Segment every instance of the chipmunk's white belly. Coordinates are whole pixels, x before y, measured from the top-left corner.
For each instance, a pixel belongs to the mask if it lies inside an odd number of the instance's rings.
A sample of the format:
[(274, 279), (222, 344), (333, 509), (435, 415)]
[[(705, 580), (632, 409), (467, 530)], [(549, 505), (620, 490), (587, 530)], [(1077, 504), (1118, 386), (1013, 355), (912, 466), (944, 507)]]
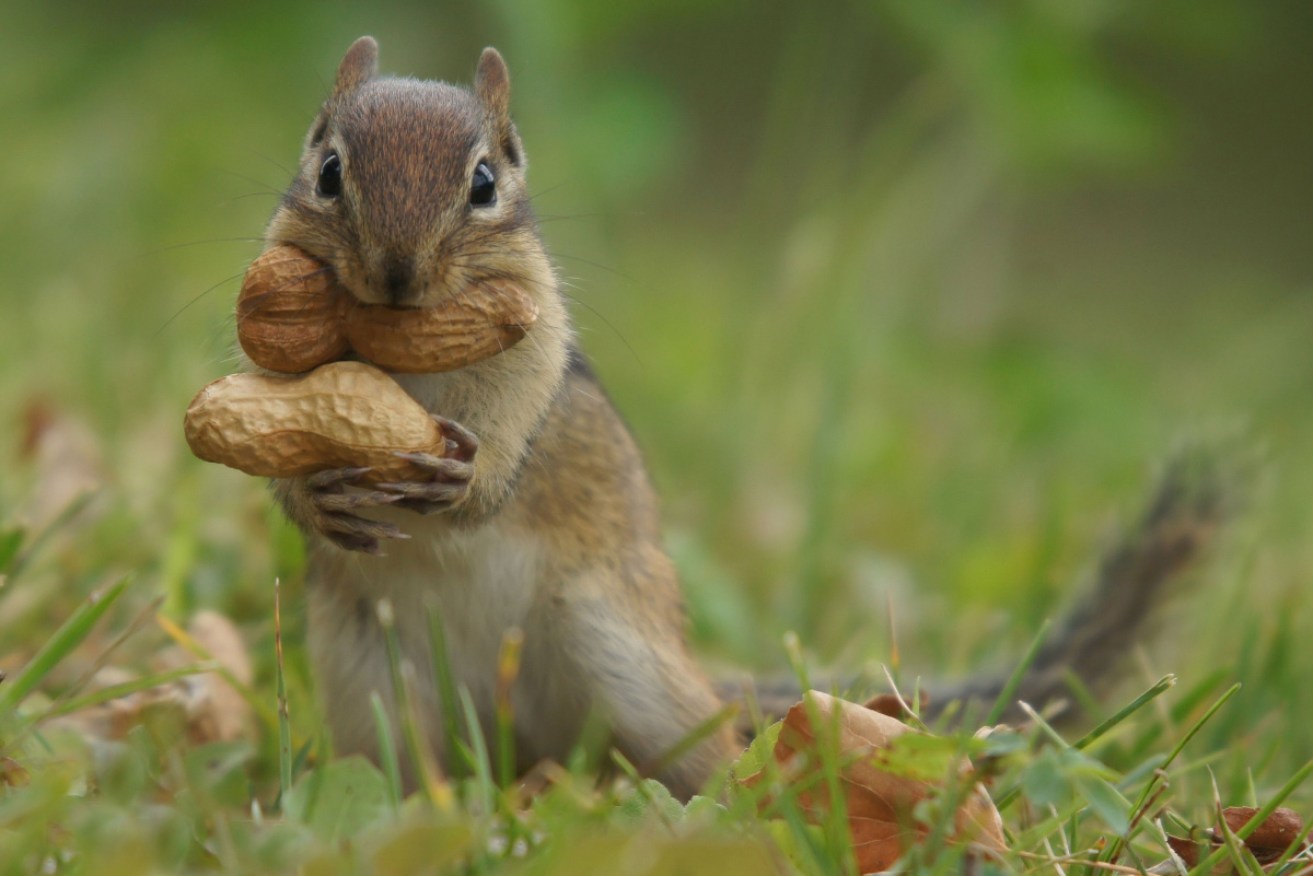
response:
[[(448, 663), (457, 684), (467, 689), (489, 742), (493, 735), (498, 657), (506, 631), (518, 627), (525, 635), (520, 672), (511, 699), (516, 713), (518, 760), (527, 764), (543, 757), (565, 757), (578, 734), (584, 711), (579, 690), (570, 690), (571, 670), (563, 662), (546, 609), (551, 588), (544, 583), (543, 553), (535, 537), (496, 523), (463, 532), (415, 524), (411, 517), (411, 540), (386, 543), (383, 558), (333, 550), (314, 559), (309, 577), (310, 645), (319, 689), (339, 753), (377, 752), (377, 734), (370, 708), (370, 695), (376, 691), (391, 707), (393, 683), (384, 635), (377, 619), (377, 603), (386, 598), (394, 615), (402, 658), (414, 667), (421, 722), (439, 755), (444, 749), (429, 630), (430, 616), (440, 617), (447, 645)], [(400, 729), (395, 710), (391, 709), (395, 734)]]

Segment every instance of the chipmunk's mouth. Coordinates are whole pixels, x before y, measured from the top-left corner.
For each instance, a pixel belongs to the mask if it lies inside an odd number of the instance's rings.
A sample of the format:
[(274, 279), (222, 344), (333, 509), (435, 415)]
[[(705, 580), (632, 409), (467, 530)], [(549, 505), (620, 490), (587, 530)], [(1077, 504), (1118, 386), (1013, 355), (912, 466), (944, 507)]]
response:
[(415, 259), (409, 255), (392, 254), (386, 257), (379, 268), (375, 270), (375, 278), (374, 288), (382, 292), (387, 305), (394, 307), (414, 306), (422, 295), (416, 271)]
[[(392, 263), (384, 261), (372, 265), (347, 262), (338, 266), (331, 258), (317, 257), (333, 274), (337, 285), (353, 303), (365, 306), (381, 306), (397, 310), (424, 310), (479, 297), (479, 288), (489, 283), (495, 284), (510, 282), (506, 277), (479, 276), (453, 266), (441, 266), (435, 270), (414, 270), (415, 259)], [(391, 273), (384, 268), (391, 263)]]
[(397, 309), (420, 309), (435, 303), (426, 299), (428, 295), (408, 293), (404, 295), (392, 294), (385, 287), (369, 283), (357, 284), (340, 280), (340, 285), (353, 302), (360, 305), (381, 306)]
[(363, 295), (350, 285), (344, 284), (352, 297), (363, 304), (381, 305), (397, 309), (421, 309), (434, 306), (448, 297), (444, 284), (420, 277), (404, 277), (400, 275), (373, 276), (364, 285)]

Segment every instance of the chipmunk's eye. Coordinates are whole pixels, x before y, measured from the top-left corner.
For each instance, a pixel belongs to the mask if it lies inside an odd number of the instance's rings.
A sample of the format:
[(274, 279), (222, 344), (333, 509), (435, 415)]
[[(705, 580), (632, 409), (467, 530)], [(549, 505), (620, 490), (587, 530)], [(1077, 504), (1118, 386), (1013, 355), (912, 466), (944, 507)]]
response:
[(327, 155), (320, 168), (317, 183), (317, 192), (320, 196), (332, 198), (341, 196), (342, 176), (341, 162), (339, 156), (334, 152)]
[(492, 170), (485, 161), (480, 161), (474, 170), (470, 193), (470, 204), (477, 206), (487, 206), (496, 202), (496, 184)]

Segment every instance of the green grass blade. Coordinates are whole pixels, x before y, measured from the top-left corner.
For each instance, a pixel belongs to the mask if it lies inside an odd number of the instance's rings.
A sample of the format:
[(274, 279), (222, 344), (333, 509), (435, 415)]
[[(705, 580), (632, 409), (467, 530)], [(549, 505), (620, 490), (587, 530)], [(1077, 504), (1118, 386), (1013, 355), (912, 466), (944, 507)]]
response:
[(37, 719), (40, 722), (74, 713), (106, 702), (165, 685), (182, 678), (214, 671), (219, 664), (211, 662), (188, 666), (148, 675), (129, 681), (104, 687), (87, 694), (60, 702), (52, 706)]
[(785, 633), (782, 639), (782, 644), (791, 668), (799, 682), (801, 692), (805, 693), (812, 688), (805, 660), (803, 656), (799, 637), (796, 632), (790, 630)]
[(100, 491), (92, 490), (81, 494), (68, 503), (47, 526), (30, 539), (25, 549), (18, 553), (11, 559), (7, 573), (9, 583), (13, 582), (30, 564), (49, 540), (100, 495)]
[(451, 667), (450, 657), (440, 610), (436, 604), (428, 606), (428, 615), (431, 655), (441, 711), (446, 748), (449, 753), (448, 772), (454, 778), (463, 778), (472, 774), (474, 765), (463, 756), (467, 749), (461, 738), (461, 704)]
[(488, 813), (493, 811), (496, 786), (493, 776), (490, 758), (482, 727), (478, 720), (477, 711), (467, 690), (462, 687), (459, 692), (464, 714), (471, 753), (470, 757), (474, 769), (473, 784), (481, 812)]
[(1084, 750), (1141, 708), (1174, 686), (1177, 680), (1175, 675), (1169, 674), (1142, 693), (1131, 702), (1098, 725), (1071, 745), (1078, 750)]
[(387, 779), (393, 810), (399, 809), (403, 794), (399, 762), (396, 751), (395, 738), (385, 706), (378, 691), (371, 691), (370, 700), (378, 741), (379, 760), (384, 774)]
[(501, 788), (510, 788), (515, 780), (516, 774), (514, 718), (511, 697), (511, 689), (519, 672), (524, 636), (520, 629), (513, 627), (506, 630), (503, 636), (498, 658), (495, 700), (495, 716), (497, 727), (497, 743), (498, 779)]
[(1225, 819), (1221, 799), (1220, 791), (1217, 786), (1216, 777), (1210, 772), (1213, 795), (1215, 802), (1216, 831), (1221, 833), (1224, 845), (1229, 853), (1235, 870), (1248, 876), (1262, 876), (1263, 871), (1252, 853), (1230, 828)]
[[(1186, 732), (1167, 756), (1151, 781), (1146, 784), (1132, 810), (1133, 815), (1142, 811), (1150, 797), (1156, 790), (1165, 772), (1180, 754), (1189, 742), (1232, 696), (1240, 689), (1241, 685), (1237, 683), (1228, 688)], [(1126, 844), (1127, 837), (1117, 837), (1100, 856), (1100, 860), (1106, 863), (1114, 863)]]
[(291, 789), (293, 780), (290, 718), (285, 683), (285, 672), (282, 643), (280, 579), (275, 578), (274, 600), (275, 665), (279, 759), (280, 798)]
[(16, 527), (0, 533), (0, 576), (6, 575), (10, 571), (10, 567), (22, 546), (25, 536), (25, 530)]
[(385, 642), (393, 684), (394, 701), (404, 740), (411, 763), (424, 794), (431, 804), (443, 809), (449, 808), (450, 791), (441, 775), (421, 729), (415, 702), (413, 683), (413, 667), (403, 662), (396, 627), (394, 608), (388, 599), (380, 599), (377, 605), (377, 615), (385, 635)]
[(1027, 651), (1003, 687), (983, 722), (983, 726), (991, 726), (997, 724), (1011, 702), (1025, 675), (1030, 669), (1047, 637), (1052, 621), (1046, 620), (1033, 638)]
[(1223, 693), (1195, 723), (1191, 726), (1178, 743), (1171, 751), (1162, 765), (1162, 770), (1168, 768), (1180, 754), (1186, 746), (1203, 727), (1231, 697), (1235, 695), (1241, 687), (1241, 683), (1235, 683)]
[[(108, 661), (113, 652), (142, 627), (159, 605), (160, 599), (156, 598), (144, 608), (96, 657), (74, 682), (70, 684), (49, 705), (46, 712), (29, 721), (20, 732), (9, 738), (8, 743), (13, 744), (27, 732), (49, 717), (69, 713), (61, 708), (66, 701), (78, 699), (79, 692), (91, 682)], [(101, 702), (131, 693), (136, 689), (146, 689), (156, 685), (149, 683), (149, 677), (145, 683), (140, 679), (113, 687), (124, 689), (123, 692), (106, 696), (103, 691), (95, 691), (85, 697), (93, 702)], [(221, 668), (219, 664), (213, 662), (209, 667), (210, 672)], [(201, 670), (186, 668), (181, 674), (191, 674)]]
[(25, 666), (11, 679), (0, 685), (0, 717), (15, 710), (24, 698), (41, 683), (51, 670), (83, 642), (97, 622), (121, 598), (131, 578), (124, 577), (104, 590), (94, 592), (75, 610), (73, 614), (45, 643)]

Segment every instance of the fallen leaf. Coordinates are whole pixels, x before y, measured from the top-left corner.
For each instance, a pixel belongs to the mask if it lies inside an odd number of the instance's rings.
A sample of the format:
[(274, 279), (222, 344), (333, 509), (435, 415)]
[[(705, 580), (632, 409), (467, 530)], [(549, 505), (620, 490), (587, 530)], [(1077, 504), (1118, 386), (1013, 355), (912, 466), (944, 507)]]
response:
[[(1301, 837), (1304, 827), (1302, 818), (1293, 810), (1280, 806), (1243, 842), (1260, 865), (1274, 864)], [(1187, 837), (1168, 835), (1167, 842), (1172, 851), (1189, 867), (1193, 867), (1224, 843), (1223, 835), (1215, 828), (1204, 829), (1194, 828)], [(1222, 818), (1230, 832), (1235, 833), (1248, 823), (1258, 812), (1257, 807), (1233, 806), (1222, 810)], [(1169, 861), (1152, 869), (1159, 872), (1176, 872)], [(1231, 861), (1225, 861), (1217, 867), (1217, 872), (1229, 872), (1232, 868)], [(1305, 847), (1309, 846), (1310, 840), (1305, 838)]]
[[(1268, 863), (1275, 860), (1300, 837), (1303, 830), (1303, 819), (1292, 809), (1281, 807), (1271, 813), (1263, 823), (1243, 841), (1260, 863)], [(1227, 807), (1222, 814), (1229, 830), (1234, 833), (1248, 823), (1259, 811), (1254, 807)]]
[[(220, 674), (212, 672), (187, 678), (185, 702), (189, 737), (196, 744), (215, 741), (232, 741), (246, 736), (251, 717), (251, 707), (244, 697)], [(201, 611), (194, 616), (189, 626), (190, 635), (202, 647), (241, 684), (249, 686), (253, 679), (253, 668), (244, 643), (236, 627), (227, 617), (212, 611)], [(169, 652), (166, 661), (179, 666), (186, 665), (193, 660), (179, 650)]]
[[(33, 467), (35, 476), (29, 499), (17, 510), (15, 517), (32, 530), (41, 530), (48, 526), (83, 496), (103, 489), (107, 480), (101, 442), (93, 428), (83, 420), (41, 397), (29, 398), (24, 413), (24, 427), (19, 456)], [(77, 516), (77, 523), (84, 523), (102, 514), (103, 504), (83, 508)]]
[[(1206, 850), (1206, 843), (1189, 837), (1180, 837), (1173, 835), (1167, 835), (1167, 843), (1171, 850), (1190, 868), (1196, 867), (1201, 857), (1201, 851)], [(1177, 871), (1170, 861), (1163, 865), (1159, 865), (1163, 871), (1173, 873)]]
[[(915, 820), (914, 807), (944, 790), (944, 780), (910, 775), (904, 764), (893, 766), (888, 755), (896, 740), (910, 734), (928, 737), (898, 720), (880, 712), (815, 691), (809, 691), (805, 700), (790, 708), (785, 718), (772, 754), (789, 782), (805, 788), (797, 793), (798, 802), (813, 820), (821, 821), (830, 808), (824, 783), (812, 784), (818, 772), (817, 730), (812, 723), (812, 714), (821, 724), (821, 733), (828, 737), (835, 731), (842, 765), (840, 774), (845, 808), (858, 868), (863, 873), (888, 869), (929, 833), (930, 827)], [(1004, 849), (1002, 820), (984, 788), (973, 781), (969, 768), (961, 768), (957, 779), (970, 785), (954, 817), (954, 829), (948, 839), (989, 850)], [(749, 787), (763, 781), (766, 769), (742, 779)]]
[[(172, 682), (115, 699), (61, 718), (59, 723), (76, 728), (82, 735), (94, 739), (120, 739), (141, 722), (147, 710), (171, 710), (178, 714), (186, 729), (187, 740), (194, 745), (237, 740), (248, 737), (252, 710), (245, 698), (219, 672), (205, 672), (176, 679)], [(252, 665), (239, 632), (229, 619), (213, 611), (201, 611), (194, 616), (188, 628), (190, 637), (240, 683), (248, 686), (253, 678)], [(154, 662), (156, 670), (183, 668), (195, 664), (197, 660), (180, 648), (172, 647), (164, 650)], [(101, 688), (131, 680), (132, 674), (114, 667), (106, 667), (96, 674), (95, 686)]]
[[(881, 693), (872, 697), (863, 704), (865, 708), (896, 719), (901, 721), (910, 716), (904, 700), (895, 693)], [(923, 710), (929, 704), (929, 698), (922, 694), (919, 700), (919, 705)]]
[(31, 780), (27, 769), (15, 759), (5, 756), (0, 756), (0, 787), (26, 787)]

